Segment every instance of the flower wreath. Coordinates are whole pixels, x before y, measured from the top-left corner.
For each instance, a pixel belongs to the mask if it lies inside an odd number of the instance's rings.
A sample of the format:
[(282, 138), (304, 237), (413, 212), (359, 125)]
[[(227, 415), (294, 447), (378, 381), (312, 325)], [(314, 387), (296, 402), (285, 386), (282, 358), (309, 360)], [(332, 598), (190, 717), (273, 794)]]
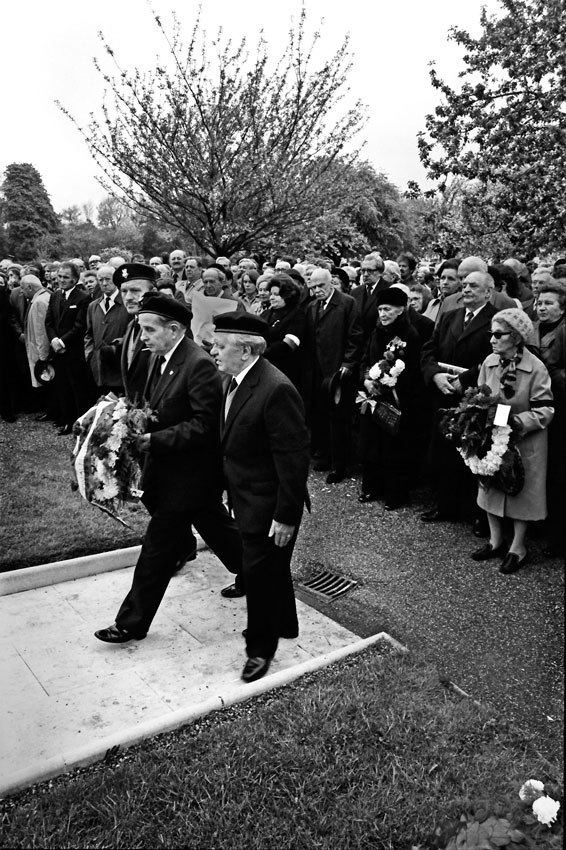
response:
[(77, 438), (71, 459), (73, 475), (72, 486), (84, 499), (127, 526), (118, 513), (126, 501), (137, 501), (143, 493), (139, 488), (142, 454), (137, 448), (137, 438), (147, 431), (150, 421), (156, 418), (148, 406), (140, 409), (124, 398), (118, 399), (111, 394), (101, 399), (74, 423), (73, 431)]
[(495, 475), (501, 468), (505, 454), (508, 451), (511, 434), (511, 430), (510, 426), (493, 426), (491, 433), (491, 447), (483, 458), (479, 458), (477, 455), (467, 455), (464, 449), (458, 448), (459, 453), (468, 467), (474, 475), (491, 477)]
[(498, 426), (494, 425), (495, 414), (500, 400), (499, 395), (493, 395), (487, 385), (467, 389), (457, 408), (446, 409), (439, 425), (440, 430), (449, 441), (453, 443), (469, 469), (478, 476), (480, 485), (487, 488), (493, 485), (508, 495), (518, 495), (524, 484), (524, 469), (516, 443), (519, 435), (512, 425)]

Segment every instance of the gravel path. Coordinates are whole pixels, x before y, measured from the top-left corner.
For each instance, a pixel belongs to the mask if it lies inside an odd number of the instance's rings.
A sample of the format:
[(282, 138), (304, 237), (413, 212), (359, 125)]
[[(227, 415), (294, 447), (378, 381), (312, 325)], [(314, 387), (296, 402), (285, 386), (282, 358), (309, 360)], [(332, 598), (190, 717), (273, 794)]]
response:
[(364, 637), (384, 629), (408, 647), (422, 649), (441, 673), (475, 698), (494, 707), (533, 736), (541, 754), (560, 758), (563, 743), (564, 569), (561, 561), (544, 559), (542, 541), (531, 539), (529, 564), (515, 575), (503, 576), (498, 571), (499, 562), (475, 563), (468, 554), (481, 544), (464, 523), (423, 524), (418, 517), (425, 507), (426, 492), (419, 492), (410, 506), (394, 512), (385, 511), (382, 502), (358, 504), (358, 480), (354, 476), (337, 485), (325, 485), (323, 474), (312, 473), (309, 486), (313, 505), (312, 514), (305, 516), (295, 555), (295, 576), (300, 582), (322, 568), (358, 580), (359, 586), (331, 604), (319, 603), (326, 614)]

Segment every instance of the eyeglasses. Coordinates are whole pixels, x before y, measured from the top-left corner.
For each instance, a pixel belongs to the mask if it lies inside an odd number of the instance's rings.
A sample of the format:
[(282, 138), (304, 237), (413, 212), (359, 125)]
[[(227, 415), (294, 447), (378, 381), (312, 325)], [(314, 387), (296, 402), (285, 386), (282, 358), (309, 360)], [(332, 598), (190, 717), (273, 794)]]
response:
[(488, 331), (489, 336), (494, 338), (498, 340), (507, 335), (510, 335), (511, 332), (493, 331)]
[(364, 275), (370, 275), (377, 274), (379, 270), (375, 269), (362, 269), (361, 274)]

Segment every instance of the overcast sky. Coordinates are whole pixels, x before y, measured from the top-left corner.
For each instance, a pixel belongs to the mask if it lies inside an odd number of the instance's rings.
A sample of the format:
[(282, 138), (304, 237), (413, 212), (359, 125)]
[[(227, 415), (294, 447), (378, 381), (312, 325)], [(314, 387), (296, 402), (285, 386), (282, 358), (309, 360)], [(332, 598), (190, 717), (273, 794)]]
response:
[[(87, 123), (91, 111), (99, 115), (104, 85), (93, 64), (93, 56), (105, 59), (97, 32), (102, 31), (124, 69), (151, 68), (162, 49), (161, 37), (145, 0), (11, 0), (3, 0), (2, 50), (0, 56), (2, 88), (3, 124), (0, 146), (0, 172), (11, 162), (30, 162), (40, 171), (56, 211), (74, 203), (99, 202), (105, 193), (96, 181), (96, 168), (78, 131), (54, 103), (59, 99), (82, 125)], [(411, 179), (424, 183), (425, 176), (417, 154), (416, 133), (424, 127), (424, 116), (438, 103), (438, 96), (429, 83), (428, 64), (434, 59), (441, 77), (454, 82), (461, 65), (461, 50), (446, 38), (451, 24), (478, 34), (481, 5), (498, 12), (498, 0), (372, 0), (305, 0), (310, 33), (316, 29), (322, 17), (323, 52), (327, 55), (339, 46), (345, 33), (350, 32), (354, 66), (349, 78), (353, 99), (360, 98), (367, 106), (370, 119), (363, 133), (367, 142), (364, 156), (401, 188)], [(262, 28), (273, 56), (281, 56), (292, 19), (301, 11), (298, 0), (268, 3), (263, 0), (206, 0), (202, 17), (207, 30), (214, 34), (219, 24), (236, 39), (246, 34), (253, 43)], [(167, 24), (174, 9), (188, 34), (199, 6), (197, 0), (153, 0), (153, 6)]]

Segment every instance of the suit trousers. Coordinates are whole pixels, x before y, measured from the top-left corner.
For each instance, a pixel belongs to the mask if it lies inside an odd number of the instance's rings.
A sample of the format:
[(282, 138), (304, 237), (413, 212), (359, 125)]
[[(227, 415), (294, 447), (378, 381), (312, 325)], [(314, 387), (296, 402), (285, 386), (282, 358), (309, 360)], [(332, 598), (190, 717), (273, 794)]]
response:
[(285, 547), (276, 547), (273, 537), (268, 537), (264, 534), (242, 534), (243, 554), (243, 580), (247, 604), (247, 620), (246, 653), (250, 657), (272, 658), (276, 651), (280, 637), (292, 638), (298, 636), (298, 620), (290, 564), (298, 532), (298, 523), (292, 540)]
[(53, 362), (55, 369), (55, 375), (54, 386), (57, 397), (62, 424), (71, 425), (93, 404), (96, 397), (96, 392), (93, 380), (83, 358), (74, 353), (63, 353), (55, 355)]
[(331, 401), (328, 389), (329, 380), (325, 380), (319, 388), (316, 394), (316, 398), (310, 412), (310, 420), (312, 449), (319, 452), (322, 458), (327, 459), (335, 471), (344, 472), (348, 464), (351, 441), (351, 431), (352, 405), (343, 402), (338, 406)]
[(237, 527), (219, 498), (192, 510), (168, 512), (157, 508), (151, 517), (134, 573), (132, 585), (116, 616), (117, 625), (136, 636), (142, 637), (147, 633), (167, 588), (179, 559), (187, 554), (187, 540), (193, 524), (210, 548), (230, 572), (239, 573), (242, 569), (242, 541)]

